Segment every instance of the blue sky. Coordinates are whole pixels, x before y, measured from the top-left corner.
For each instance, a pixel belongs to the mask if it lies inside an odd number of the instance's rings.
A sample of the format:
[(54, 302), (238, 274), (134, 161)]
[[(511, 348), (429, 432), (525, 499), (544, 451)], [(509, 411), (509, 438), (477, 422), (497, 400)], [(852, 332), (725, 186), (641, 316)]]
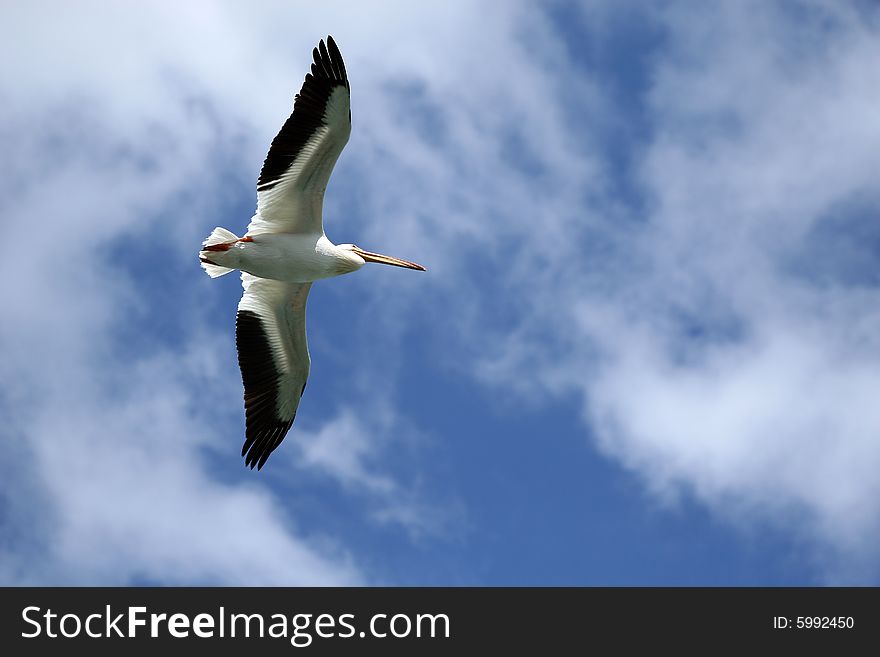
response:
[[(876, 171), (880, 170), (880, 72), (880, 16), (870, 3), (642, 2), (528, 3), (279, 3), (20, 3), (2, 8), (0, 94), (0, 211), (8, 240), (0, 263), (6, 308), (1, 329), (0, 582), (7, 584), (799, 585), (880, 583), (880, 405), (880, 223)], [(313, 370), (294, 429), (260, 473), (242, 465), (243, 413), (233, 331), (240, 286), (234, 276), (210, 281), (197, 265), (197, 246), (216, 224), (241, 233), (253, 212), (258, 168), (302, 81), (313, 45), (329, 33), (341, 45), (352, 86), (353, 133), (326, 192), (327, 237), (424, 263), (426, 275), (378, 266), (313, 286), (307, 317)]]

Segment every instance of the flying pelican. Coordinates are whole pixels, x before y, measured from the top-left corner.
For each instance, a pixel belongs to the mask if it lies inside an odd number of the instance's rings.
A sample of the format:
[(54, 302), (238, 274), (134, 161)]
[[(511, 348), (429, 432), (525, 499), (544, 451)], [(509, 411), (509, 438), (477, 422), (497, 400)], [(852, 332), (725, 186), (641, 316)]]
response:
[(236, 322), (236, 343), (244, 390), (246, 425), (242, 454), (248, 467), (260, 469), (285, 436), (293, 423), (311, 366), (305, 327), (306, 300), (313, 281), (359, 270), (367, 261), (424, 271), (425, 267), (402, 259), (366, 251), (353, 244), (334, 245), (324, 234), (322, 218), (323, 195), (334, 166), (351, 133), (350, 88), (341, 54), (334, 40), (328, 36), (326, 46), (323, 39), (313, 51), (313, 62), (299, 93), (295, 96), (293, 110), (271, 145), (257, 181), (257, 208), (242, 238), (218, 226), (203, 243), (199, 258), (202, 266), (212, 278), (240, 269), (244, 293), (238, 306)]

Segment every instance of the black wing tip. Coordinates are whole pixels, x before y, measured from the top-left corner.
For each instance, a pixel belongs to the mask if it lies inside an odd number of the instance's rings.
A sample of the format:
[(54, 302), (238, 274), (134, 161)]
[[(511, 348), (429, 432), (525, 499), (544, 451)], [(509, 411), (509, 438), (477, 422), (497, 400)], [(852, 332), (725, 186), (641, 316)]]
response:
[(245, 459), (245, 466), (252, 470), (256, 467), (259, 472), (269, 457), (281, 443), (291, 428), (294, 417), (288, 421), (278, 419), (274, 426), (263, 427), (246, 439), (243, 445), (241, 454)]
[[(315, 130), (322, 124), (326, 105), (331, 95), (340, 86), (350, 92), (350, 87), (344, 62), (335, 40), (328, 34), (326, 46), (323, 38), (312, 51), (313, 59), (300, 90), (294, 97), (294, 110), (282, 127), (272, 143), (257, 180), (257, 192), (267, 191), (278, 184), (282, 175), (286, 172)], [(352, 116), (349, 110), (349, 123)]]
[(317, 47), (313, 48), (313, 63), (311, 69), (312, 74), (316, 77), (321, 77), (329, 80), (337, 84), (341, 84), (350, 89), (343, 58), (336, 42), (330, 34), (326, 40), (321, 39)]
[(261, 469), (272, 452), (280, 445), (293, 423), (295, 415), (288, 419), (279, 416), (274, 404), (278, 393), (277, 384), (280, 374), (274, 364), (270, 345), (259, 314), (247, 309), (237, 311), (236, 322), (236, 343), (245, 394), (246, 438), (241, 451), (247, 467)]
[[(336, 42), (331, 35), (328, 35), (326, 39), (326, 48), (325, 52), (329, 53), (329, 57), (336, 60), (341, 60), (341, 54), (337, 45)], [(319, 43), (319, 46), (323, 51), (325, 47), (325, 42), (322, 38)]]

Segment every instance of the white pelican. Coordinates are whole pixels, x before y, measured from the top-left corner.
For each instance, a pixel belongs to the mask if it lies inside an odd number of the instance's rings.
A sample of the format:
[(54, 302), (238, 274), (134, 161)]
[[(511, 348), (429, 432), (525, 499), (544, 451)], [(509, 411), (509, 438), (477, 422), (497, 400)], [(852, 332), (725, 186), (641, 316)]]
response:
[(313, 281), (359, 270), (367, 261), (425, 271), (424, 267), (408, 261), (364, 250), (352, 244), (334, 245), (324, 234), (322, 219), (323, 196), (333, 168), (351, 133), (350, 88), (341, 54), (331, 36), (313, 49), (313, 62), (299, 93), (295, 96), (293, 111), (271, 144), (257, 183), (257, 208), (242, 238), (218, 226), (203, 243), (200, 253), (201, 265), (212, 279), (239, 268), (244, 292), (237, 311), (236, 342), (243, 383), (246, 418), (245, 440), (242, 451), (247, 466), (261, 468), (292, 426), (311, 366), (305, 328), (305, 304)]

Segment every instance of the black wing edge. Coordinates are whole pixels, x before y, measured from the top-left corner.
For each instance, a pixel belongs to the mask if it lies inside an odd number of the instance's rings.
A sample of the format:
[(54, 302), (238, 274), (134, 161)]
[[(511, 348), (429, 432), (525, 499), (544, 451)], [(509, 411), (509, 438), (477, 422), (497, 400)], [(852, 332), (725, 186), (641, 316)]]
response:
[(247, 467), (261, 469), (270, 455), (280, 444), (292, 425), (295, 415), (287, 420), (278, 416), (277, 403), (281, 374), (276, 367), (270, 345), (260, 317), (253, 311), (239, 309), (236, 320), (236, 343), (244, 390), (244, 401), (246, 417), (246, 438), (241, 451)]
[(269, 190), (277, 184), (280, 178), (289, 168), (305, 144), (318, 128), (324, 124), (324, 116), (327, 103), (334, 89), (340, 85), (350, 90), (345, 66), (340, 52), (332, 36), (328, 36), (326, 46), (324, 40), (320, 41), (319, 46), (313, 49), (313, 60), (310, 73), (306, 74), (301, 90), (295, 97), (293, 111), (273, 141), (263, 165), (257, 184), (258, 191)]

